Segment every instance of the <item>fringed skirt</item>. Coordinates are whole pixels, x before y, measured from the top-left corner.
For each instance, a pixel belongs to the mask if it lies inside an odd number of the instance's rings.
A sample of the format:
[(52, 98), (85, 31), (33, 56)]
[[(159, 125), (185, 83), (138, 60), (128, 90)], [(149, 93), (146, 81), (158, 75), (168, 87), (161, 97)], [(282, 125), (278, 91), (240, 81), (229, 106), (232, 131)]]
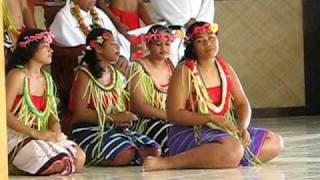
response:
[(73, 142), (68, 140), (64, 140), (58, 143), (53, 143), (41, 140), (37, 140), (21, 134), (11, 129), (8, 129), (8, 159), (11, 164), (16, 168), (25, 172), (31, 175), (45, 175), (52, 174), (49, 172), (54, 172), (54, 169), (57, 164), (64, 164), (63, 170), (59, 173), (62, 175), (69, 175), (75, 171), (75, 166), (74, 162), (75, 158), (76, 148), (77, 145)]
[(169, 150), (168, 145), (168, 136), (169, 128), (173, 126), (174, 125), (165, 120), (157, 119), (142, 119), (142, 118), (137, 121), (135, 121), (131, 129), (133, 131), (135, 131), (145, 135), (154, 140), (159, 144), (160, 144), (161, 148), (162, 155), (168, 155)]
[[(225, 138), (231, 137), (232, 136), (220, 130), (214, 130), (207, 127), (203, 127), (201, 131), (200, 137), (196, 139), (193, 127), (180, 126), (176, 125), (170, 129), (168, 142), (169, 146), (169, 155), (173, 155), (189, 150), (202, 144), (213, 143)], [(268, 130), (260, 128), (248, 128), (251, 138), (251, 142), (249, 146), (250, 151), (256, 156), (258, 155), (261, 149), (268, 131)], [(250, 165), (250, 162), (244, 158), (239, 163), (244, 166)]]
[(133, 131), (120, 129), (116, 129), (105, 127), (103, 134), (100, 136), (99, 128), (97, 125), (88, 123), (78, 123), (73, 126), (72, 135), (74, 141), (85, 151), (86, 155), (86, 163), (90, 162), (97, 163), (103, 160), (113, 160), (117, 158), (121, 153), (130, 148), (133, 148), (137, 150), (137, 155), (136, 159), (131, 164), (142, 164), (142, 150), (145, 148), (154, 148), (159, 149), (160, 147), (158, 143), (146, 136), (139, 133)]

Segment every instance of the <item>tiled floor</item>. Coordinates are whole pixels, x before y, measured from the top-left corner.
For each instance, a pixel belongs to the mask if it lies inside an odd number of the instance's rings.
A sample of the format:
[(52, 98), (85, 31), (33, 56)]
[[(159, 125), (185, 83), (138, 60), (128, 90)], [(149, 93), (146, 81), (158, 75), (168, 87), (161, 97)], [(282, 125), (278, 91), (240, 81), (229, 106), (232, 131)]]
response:
[(253, 119), (252, 126), (269, 128), (276, 132), (278, 132), (284, 137), (285, 148), (279, 157), (268, 163), (257, 167), (242, 167), (234, 169), (210, 170), (180, 170), (149, 172), (141, 172), (139, 167), (110, 168), (104, 167), (90, 167), (85, 169), (82, 173), (67, 177), (51, 176), (50, 178), (46, 177), (37, 177), (11, 176), (10, 179), (15, 180), (46, 180), (50, 179), (65, 180), (85, 180), (90, 179), (94, 180), (117, 179), (132, 180), (130, 179), (138, 180), (142, 179), (151, 180), (179, 179), (188, 180), (216, 179), (237, 180), (251, 179), (256, 180), (264, 179), (275, 180), (293, 179), (297, 180), (304, 179), (320, 179), (320, 116), (314, 116), (312, 117), (276, 118), (260, 119)]

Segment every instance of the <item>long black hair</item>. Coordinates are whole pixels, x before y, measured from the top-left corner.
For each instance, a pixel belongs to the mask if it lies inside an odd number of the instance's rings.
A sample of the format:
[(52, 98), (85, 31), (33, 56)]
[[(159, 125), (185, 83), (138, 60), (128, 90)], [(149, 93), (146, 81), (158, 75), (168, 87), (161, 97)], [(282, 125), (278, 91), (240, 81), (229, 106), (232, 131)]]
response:
[(29, 43), (24, 47), (23, 47), (18, 43), (26, 41), (29, 37), (40, 33), (45, 32), (45, 30), (38, 29), (34, 28), (31, 29), (28, 29), (20, 34), (20, 35), (16, 43), (16, 46), (12, 53), (9, 56), (9, 61), (6, 67), (6, 72), (7, 72), (12, 69), (18, 65), (24, 66), (27, 62), (28, 63), (35, 54), (37, 52), (39, 44), (42, 42), (40, 41), (32, 41)]
[(80, 63), (80, 65), (83, 65), (85, 62), (88, 66), (88, 68), (91, 74), (96, 78), (101, 78), (104, 71), (104, 69), (100, 66), (99, 62), (102, 61), (97, 58), (96, 52), (94, 48), (90, 46), (90, 42), (93, 40), (97, 40), (98, 35), (99, 36), (101, 36), (106, 33), (113, 35), (112, 34), (112, 32), (103, 28), (94, 28), (88, 35), (86, 39), (86, 43), (85, 54)]
[(185, 47), (184, 56), (181, 61), (183, 61), (187, 59), (191, 59), (195, 60), (198, 59), (195, 49), (195, 48), (191, 39), (192, 38), (188, 36), (194, 31), (195, 27), (202, 26), (209, 23), (206, 22), (198, 21), (196, 22), (195, 22), (188, 28), (186, 33), (187, 39), (185, 43), (186, 49)]

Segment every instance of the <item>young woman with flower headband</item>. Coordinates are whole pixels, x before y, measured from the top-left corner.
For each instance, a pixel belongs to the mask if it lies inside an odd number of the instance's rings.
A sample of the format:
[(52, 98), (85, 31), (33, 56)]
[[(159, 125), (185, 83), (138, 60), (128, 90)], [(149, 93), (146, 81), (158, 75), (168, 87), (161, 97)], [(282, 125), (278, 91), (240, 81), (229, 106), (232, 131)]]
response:
[(134, 163), (140, 164), (143, 158), (148, 155), (152, 155), (156, 156), (160, 155), (159, 145), (154, 141), (144, 135), (128, 130), (132, 123), (136, 119), (135, 115), (127, 110), (127, 100), (129, 95), (125, 88), (126, 85), (124, 76), (111, 64), (119, 57), (119, 47), (110, 31), (100, 28), (96, 28), (91, 31), (88, 36), (86, 42), (86, 50), (80, 66), (75, 70), (75, 78), (71, 92), (69, 108), (73, 113), (73, 127), (72, 134), (74, 139), (86, 151), (87, 159), (86, 163), (90, 165), (111, 166), (122, 166)]
[(134, 62), (131, 67), (129, 72), (128, 79), (129, 83), (128, 88), (130, 92), (130, 109), (139, 116), (139, 120), (134, 123), (132, 130), (142, 133), (153, 139), (161, 145), (162, 154), (166, 155), (168, 151), (167, 139), (169, 127), (173, 125), (166, 120), (166, 100), (168, 87), (170, 78), (174, 70), (174, 66), (168, 57), (169, 57), (171, 45), (174, 39), (174, 35), (170, 33), (169, 29), (161, 25), (155, 25), (150, 28), (148, 32), (144, 37), (145, 42), (150, 54), (143, 58)]
[[(171, 129), (169, 133), (169, 153), (171, 156), (165, 158), (153, 157), (148, 157), (144, 164), (143, 169), (147, 171), (155, 170), (168, 169), (199, 168), (232, 168), (241, 165), (255, 165), (270, 160), (278, 155), (283, 146), (281, 136), (268, 130), (259, 128), (249, 128), (251, 112), (249, 103), (238, 78), (231, 66), (227, 64), (217, 55), (219, 46), (218, 45), (217, 34), (218, 28), (216, 24), (212, 25), (202, 22), (196, 22), (188, 28), (187, 33), (188, 39), (186, 43), (185, 60), (180, 63), (172, 77), (169, 87), (167, 107), (167, 116), (170, 121), (175, 124)], [(237, 120), (234, 115), (234, 110), (237, 115)]]
[(85, 159), (85, 153), (74, 142), (67, 140), (65, 135), (61, 131), (58, 117), (54, 83), (50, 74), (42, 70), (43, 66), (51, 63), (52, 53), (50, 46), (53, 37), (50, 32), (37, 29), (29, 29), (21, 34), (18, 39), (16, 46), (8, 65), (8, 72), (6, 80), (6, 95), (7, 117), (8, 131), (9, 173), (14, 174), (47, 175), (55, 174), (68, 175), (74, 172), (79, 172), (83, 167)]

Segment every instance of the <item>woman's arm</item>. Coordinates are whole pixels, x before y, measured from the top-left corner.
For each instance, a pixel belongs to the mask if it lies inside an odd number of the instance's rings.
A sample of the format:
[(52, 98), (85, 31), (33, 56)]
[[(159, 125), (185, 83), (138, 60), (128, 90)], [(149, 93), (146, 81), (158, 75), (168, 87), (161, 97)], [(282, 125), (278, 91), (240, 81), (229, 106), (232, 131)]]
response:
[(49, 117), (48, 128), (49, 130), (58, 134), (62, 133), (61, 132), (61, 127), (59, 121), (55, 118), (56, 117), (52, 115)]
[[(130, 110), (140, 116), (148, 118), (155, 118), (166, 119), (166, 116), (165, 111), (163, 111), (154, 107), (150, 106), (152, 105), (147, 104), (143, 91), (143, 89), (141, 86), (141, 80), (139, 80), (139, 76), (137, 75), (135, 75), (130, 81), (129, 90), (131, 95), (130, 98)], [(133, 73), (135, 72), (131, 73), (129, 74), (135, 74)]]
[[(24, 23), (28, 28), (35, 28), (36, 26), (36, 25), (35, 21), (34, 16), (27, 1), (28, 0), (21, 0), (21, 9), (23, 17)], [(33, 3), (30, 3), (30, 5), (33, 5)]]
[(142, 0), (138, 0), (138, 9), (139, 17), (141, 18), (145, 25), (149, 25), (154, 23), (150, 15), (149, 14), (148, 10), (145, 4)]
[(249, 126), (251, 115), (251, 108), (248, 100), (246, 95), (245, 94), (241, 84), (238, 77), (233, 68), (229, 65), (228, 68), (228, 70), (231, 76), (231, 87), (232, 85), (231, 93), (234, 98), (234, 103), (239, 121), (239, 129), (247, 129), (248, 125)]
[(34, 134), (36, 130), (35, 130), (24, 125), (24, 124), (17, 120), (17, 117), (13, 114), (12, 109), (15, 99), (17, 96), (22, 94), (22, 88), (24, 77), (25, 75), (21, 71), (17, 69), (12, 69), (8, 74), (6, 78), (6, 105), (7, 123), (8, 127), (20, 133), (33, 137)]

